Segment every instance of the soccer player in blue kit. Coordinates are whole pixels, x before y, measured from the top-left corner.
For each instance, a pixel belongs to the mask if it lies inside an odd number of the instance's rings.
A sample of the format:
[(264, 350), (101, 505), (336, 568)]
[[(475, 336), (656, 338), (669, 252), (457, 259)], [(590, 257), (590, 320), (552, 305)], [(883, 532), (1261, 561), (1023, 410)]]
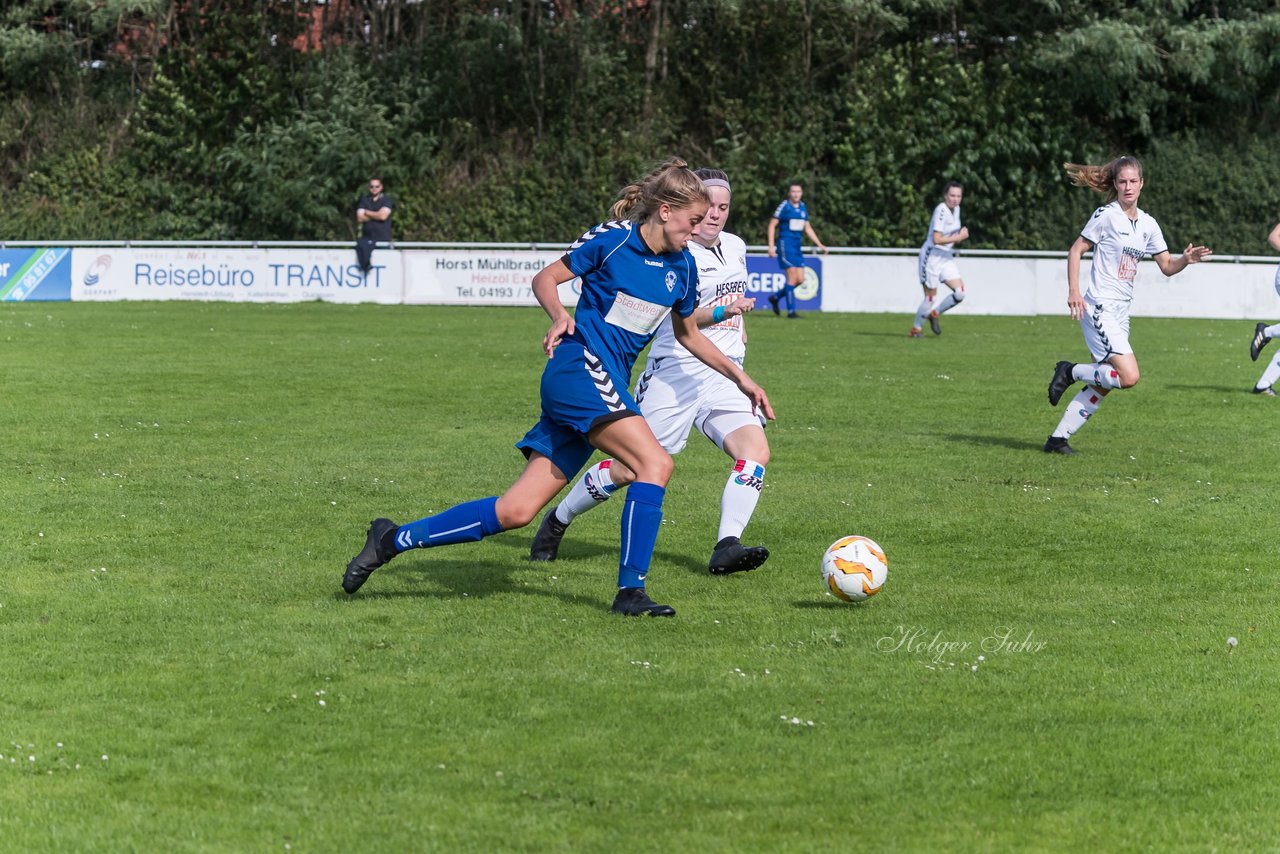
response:
[(802, 201), (803, 191), (802, 184), (790, 184), (788, 197), (778, 205), (768, 225), (768, 249), (770, 257), (776, 257), (788, 280), (781, 293), (771, 294), (768, 298), (775, 316), (780, 313), (779, 303), (785, 299), (788, 310), (787, 318), (798, 318), (794, 293), (796, 287), (805, 281), (805, 267), (803, 259), (803, 240), (806, 235), (823, 253), (827, 252), (827, 247), (819, 240), (810, 223), (806, 204)]
[[(624, 190), (610, 212), (615, 219), (590, 229), (560, 258), (533, 277), (533, 292), (552, 322), (542, 344), (549, 359), (541, 380), (541, 418), (517, 444), (527, 462), (519, 478), (500, 496), (469, 501), (404, 526), (382, 517), (370, 523), (364, 547), (346, 567), (342, 586), (348, 594), (356, 592), (372, 572), (405, 550), (477, 541), (486, 536), (527, 525), (574, 478), (596, 448), (621, 462), (637, 475), (627, 492), (622, 514), (618, 590), (611, 610), (630, 616), (673, 616), (674, 608), (652, 601), (645, 584), (662, 516), (662, 503), (674, 463), (652, 432), (628, 390), (634, 361), (670, 313), (676, 337), (691, 354), (733, 381), (767, 419), (774, 415), (764, 390), (700, 332), (693, 317), (697, 298), (697, 270), (684, 245), (708, 209), (709, 199), (701, 179), (681, 160), (673, 159)], [(558, 284), (580, 277), (583, 289), (573, 316), (559, 303)]]

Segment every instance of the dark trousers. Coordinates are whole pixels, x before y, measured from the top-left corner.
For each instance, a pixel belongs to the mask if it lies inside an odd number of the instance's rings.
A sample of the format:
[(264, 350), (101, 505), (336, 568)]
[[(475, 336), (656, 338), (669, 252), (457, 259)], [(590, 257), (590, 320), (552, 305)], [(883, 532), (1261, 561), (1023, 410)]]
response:
[(356, 251), (358, 264), (363, 273), (367, 274), (372, 266), (371, 256), (376, 244), (375, 240), (361, 237), (357, 240), (356, 247)]

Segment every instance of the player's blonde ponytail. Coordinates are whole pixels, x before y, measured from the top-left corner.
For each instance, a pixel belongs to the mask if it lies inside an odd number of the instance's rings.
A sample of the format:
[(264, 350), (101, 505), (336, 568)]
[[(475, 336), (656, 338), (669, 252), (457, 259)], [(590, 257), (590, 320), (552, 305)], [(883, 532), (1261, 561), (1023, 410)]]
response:
[(1124, 155), (1102, 165), (1092, 165), (1064, 163), (1063, 167), (1074, 186), (1086, 187), (1106, 196), (1107, 203), (1115, 201), (1118, 196), (1115, 186), (1116, 177), (1123, 168), (1132, 167), (1138, 169), (1139, 177), (1143, 174), (1142, 163), (1135, 157)]
[(709, 203), (709, 198), (701, 179), (690, 169), (685, 161), (679, 158), (672, 158), (643, 178), (623, 188), (610, 212), (614, 219), (628, 219), (637, 223), (644, 223), (665, 203), (679, 210)]

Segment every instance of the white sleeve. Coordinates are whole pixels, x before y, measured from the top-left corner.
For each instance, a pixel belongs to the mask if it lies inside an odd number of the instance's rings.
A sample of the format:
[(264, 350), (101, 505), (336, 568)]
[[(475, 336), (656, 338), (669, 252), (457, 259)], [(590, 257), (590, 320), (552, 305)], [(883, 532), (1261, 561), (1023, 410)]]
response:
[(1081, 230), (1080, 236), (1091, 242), (1096, 246), (1110, 231), (1110, 225), (1109, 218), (1103, 215), (1107, 208), (1103, 207), (1097, 209), (1092, 217)]
[(1152, 229), (1148, 241), (1146, 249), (1153, 256), (1162, 252), (1168, 252), (1168, 246), (1161, 229), (1156, 221), (1152, 218)]
[(935, 208), (930, 227), (930, 231), (931, 235), (935, 232), (943, 234), (945, 236), (947, 232), (945, 227), (947, 210), (945, 203), (941, 203)]

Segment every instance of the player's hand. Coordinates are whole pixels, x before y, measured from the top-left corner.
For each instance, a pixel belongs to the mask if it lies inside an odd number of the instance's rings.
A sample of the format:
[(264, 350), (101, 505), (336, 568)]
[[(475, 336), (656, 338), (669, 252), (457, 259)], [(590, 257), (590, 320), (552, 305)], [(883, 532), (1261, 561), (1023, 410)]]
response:
[(1188, 264), (1197, 263), (1206, 258), (1212, 255), (1212, 250), (1204, 246), (1195, 246), (1189, 243), (1182, 253)]
[(738, 385), (741, 390), (753, 403), (753, 412), (762, 413), (769, 421), (776, 420), (772, 407), (764, 390), (749, 377), (745, 377)]
[(969, 235), (969, 231), (967, 227), (962, 227), (957, 233), (956, 238), (956, 242), (959, 242), (968, 239)]
[(824, 254), (829, 254), (829, 250), (827, 246), (823, 244), (819, 243), (818, 246), (820, 251)]
[(776, 258), (776, 247), (771, 243), (768, 247), (768, 257), (772, 258)]
[(543, 345), (545, 354), (551, 358), (556, 346), (566, 337), (573, 334), (575, 326), (573, 317), (566, 313), (564, 315), (555, 319), (544, 338)]
[(1067, 303), (1073, 320), (1080, 320), (1084, 315), (1084, 301), (1081, 295), (1078, 291), (1070, 291)]
[(724, 313), (726, 317), (738, 316), (754, 310), (755, 302), (755, 298), (737, 297), (734, 302), (726, 306)]

